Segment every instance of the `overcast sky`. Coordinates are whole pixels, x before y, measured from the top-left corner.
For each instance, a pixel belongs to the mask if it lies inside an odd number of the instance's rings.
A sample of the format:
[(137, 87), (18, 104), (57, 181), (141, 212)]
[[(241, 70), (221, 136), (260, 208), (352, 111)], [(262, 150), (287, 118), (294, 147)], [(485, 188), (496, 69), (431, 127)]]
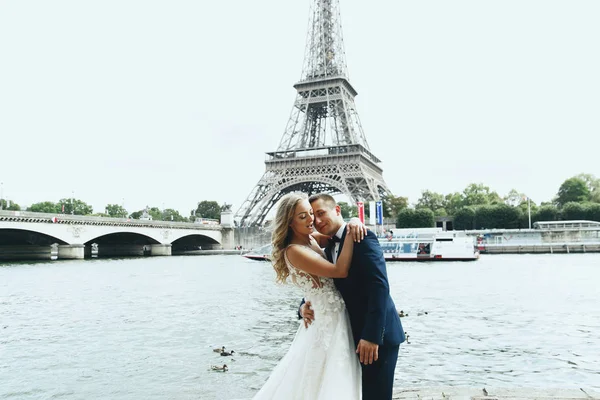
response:
[[(34, 1), (0, 0), (0, 177), (5, 197), (25, 206), (44, 200), (55, 201), (73, 195), (91, 204), (98, 213), (109, 203), (123, 203), (130, 212), (149, 206), (176, 208), (185, 216), (200, 199), (231, 203), (236, 211), (265, 172), (264, 153), (277, 148), (297, 94), (292, 85), (300, 79), (310, 0), (134, 1)], [(600, 0), (565, 0), (465, 1), (341, 0), (342, 20), (350, 80), (359, 93), (355, 101), (371, 151), (382, 160), (383, 176), (392, 192), (416, 202), (424, 189), (445, 193), (463, 190), (471, 181), (484, 183), (504, 197), (514, 187), (538, 202), (551, 200), (564, 180), (583, 171), (600, 177), (599, 147), (600, 143)]]

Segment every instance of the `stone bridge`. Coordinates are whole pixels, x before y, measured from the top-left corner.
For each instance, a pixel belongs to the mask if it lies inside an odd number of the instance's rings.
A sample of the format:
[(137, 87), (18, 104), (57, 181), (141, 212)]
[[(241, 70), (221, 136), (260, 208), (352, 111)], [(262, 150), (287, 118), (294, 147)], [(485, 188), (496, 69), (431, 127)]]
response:
[(82, 216), (74, 215), (35, 213), (18, 211), (0, 211), (0, 259), (81, 259), (87, 257), (103, 257), (155, 255), (163, 256), (184, 253), (191, 250), (230, 249), (234, 248), (234, 236), (233, 225), (204, 220), (199, 223), (190, 223)]

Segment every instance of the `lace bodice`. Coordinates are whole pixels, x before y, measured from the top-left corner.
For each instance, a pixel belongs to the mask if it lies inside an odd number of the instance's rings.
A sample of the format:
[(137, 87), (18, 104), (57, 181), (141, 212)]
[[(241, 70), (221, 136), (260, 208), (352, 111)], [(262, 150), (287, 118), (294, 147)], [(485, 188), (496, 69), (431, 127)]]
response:
[[(322, 331), (322, 335), (318, 335), (323, 339), (321, 343), (326, 349), (329, 344), (329, 338), (331, 331), (330, 326), (341, 312), (345, 312), (345, 304), (341, 295), (337, 289), (332, 278), (320, 277), (314, 277), (291, 264), (285, 252), (284, 257), (290, 274), (289, 277), (292, 283), (297, 286), (302, 290), (305, 300), (311, 302), (315, 315), (315, 320), (314, 327)], [(321, 250), (320, 254), (315, 251), (315, 257), (321, 257), (325, 258), (325, 254)], [(311, 247), (303, 246), (310, 249), (314, 251)]]
[[(316, 277), (297, 268), (291, 263), (287, 256), (287, 248), (284, 254), (284, 258), (289, 271), (289, 277), (292, 283), (300, 288), (305, 294), (314, 293), (319, 293), (323, 290), (327, 290), (331, 288), (335, 289), (335, 288), (332, 278), (320, 277)], [(292, 244), (288, 246), (300, 246), (311, 250), (315, 255), (315, 257), (319, 257), (326, 258), (322, 250), (320, 249), (320, 253), (316, 252), (313, 248), (308, 246)]]

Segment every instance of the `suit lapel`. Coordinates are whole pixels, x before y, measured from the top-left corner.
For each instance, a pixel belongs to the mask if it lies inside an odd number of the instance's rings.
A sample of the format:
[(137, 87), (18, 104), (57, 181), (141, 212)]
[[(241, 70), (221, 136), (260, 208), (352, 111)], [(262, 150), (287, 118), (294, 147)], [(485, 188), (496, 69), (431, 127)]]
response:
[(332, 262), (333, 258), (332, 257), (332, 247), (333, 246), (329, 245), (325, 248), (325, 254), (329, 262)]
[(339, 256), (341, 253), (343, 246), (347, 231), (347, 224), (344, 228), (340, 241), (337, 254)]

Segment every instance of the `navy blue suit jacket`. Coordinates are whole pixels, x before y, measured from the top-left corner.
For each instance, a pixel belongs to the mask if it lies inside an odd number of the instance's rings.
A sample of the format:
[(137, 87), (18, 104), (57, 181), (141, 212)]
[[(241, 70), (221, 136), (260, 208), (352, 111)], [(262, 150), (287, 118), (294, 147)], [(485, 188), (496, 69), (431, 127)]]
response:
[[(347, 277), (333, 279), (344, 300), (349, 314), (355, 345), (362, 339), (380, 345), (398, 345), (406, 339), (397, 310), (389, 292), (389, 286), (385, 261), (382, 250), (376, 236), (372, 231), (368, 231), (364, 239), (359, 243), (355, 242), (351, 265)], [(332, 261), (332, 247), (327, 247), (325, 252), (329, 261)], [(347, 228), (342, 236), (338, 255), (342, 250)]]

